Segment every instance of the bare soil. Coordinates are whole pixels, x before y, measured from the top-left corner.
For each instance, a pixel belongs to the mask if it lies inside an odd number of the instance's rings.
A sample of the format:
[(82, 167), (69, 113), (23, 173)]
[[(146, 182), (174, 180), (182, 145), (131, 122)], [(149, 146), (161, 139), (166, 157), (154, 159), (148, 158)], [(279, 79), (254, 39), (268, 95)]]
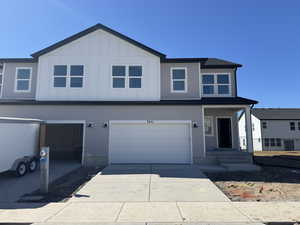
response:
[(270, 167), (262, 166), (262, 170), (259, 172), (235, 172), (213, 173), (205, 173), (227, 196), (229, 198), (233, 201), (300, 201), (300, 169), (295, 169), (279, 167)]
[[(49, 185), (49, 194), (41, 194), (39, 190), (32, 192), (34, 193), (27, 194), (21, 197), (21, 199), (17, 202), (40, 202), (44, 203), (49, 202), (64, 202), (71, 198), (79, 189), (83, 187), (86, 182), (88, 181), (99, 172), (104, 168), (79, 168), (57, 179)], [(39, 197), (36, 200), (35, 197)]]

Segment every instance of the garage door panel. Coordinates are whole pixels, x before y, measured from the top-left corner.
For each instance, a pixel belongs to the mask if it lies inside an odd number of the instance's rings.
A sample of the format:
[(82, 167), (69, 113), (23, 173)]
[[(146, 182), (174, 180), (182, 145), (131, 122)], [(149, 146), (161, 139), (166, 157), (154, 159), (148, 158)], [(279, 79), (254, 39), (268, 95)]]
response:
[(191, 156), (190, 147), (190, 125), (187, 123), (156, 123), (152, 124), (140, 123), (113, 123), (110, 128), (110, 162), (113, 163), (190, 163)]

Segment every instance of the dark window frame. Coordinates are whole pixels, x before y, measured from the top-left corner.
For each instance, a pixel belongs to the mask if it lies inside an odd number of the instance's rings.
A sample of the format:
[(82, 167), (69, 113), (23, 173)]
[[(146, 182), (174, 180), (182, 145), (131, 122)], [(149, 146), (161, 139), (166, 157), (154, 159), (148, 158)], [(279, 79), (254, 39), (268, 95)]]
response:
[(295, 131), (296, 129), (296, 127), (295, 122), (290, 122), (290, 129), (291, 131)]

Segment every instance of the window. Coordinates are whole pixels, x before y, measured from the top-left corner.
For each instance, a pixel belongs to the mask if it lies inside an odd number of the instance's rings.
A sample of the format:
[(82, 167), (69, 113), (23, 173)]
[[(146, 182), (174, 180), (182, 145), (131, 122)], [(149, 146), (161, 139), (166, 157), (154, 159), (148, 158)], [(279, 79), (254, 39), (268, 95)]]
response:
[(132, 88), (141, 88), (142, 86), (142, 75), (143, 71), (142, 70), (142, 66), (129, 66), (119, 65), (115, 65), (113, 66), (112, 67), (112, 87), (115, 88), (127, 88), (125, 87)]
[(171, 92), (186, 92), (187, 90), (186, 72), (186, 68), (171, 68)]
[(219, 74), (202, 74), (202, 91), (203, 95), (230, 95), (231, 93), (230, 82), (230, 78), (229, 74), (221, 74), (217, 73)]
[(290, 129), (291, 131), (295, 131), (295, 122), (290, 122)]
[(263, 129), (267, 129), (267, 122), (262, 122), (262, 127)]
[(70, 68), (70, 87), (75, 88), (79, 88), (83, 87), (83, 79), (84, 69), (83, 65), (71, 65)]
[(298, 122), (298, 130), (300, 130), (300, 122)]
[(3, 80), (4, 66), (3, 64), (0, 64), (0, 98), (2, 95), (2, 90), (3, 88), (2, 89), (3, 84)]
[(68, 88), (66, 87), (75, 88), (79, 88), (83, 87), (84, 65), (70, 65), (69, 70), (67, 65), (54, 65), (54, 73), (53, 71), (54, 77), (54, 81), (53, 86), (56, 88)]
[(243, 138), (242, 140), (243, 144), (243, 146), (246, 146), (246, 139)]
[(255, 131), (255, 126), (253, 122), (252, 125), (252, 130)]
[(268, 147), (270, 146), (269, 139), (270, 138), (265, 138), (264, 140), (264, 144), (267, 148)]
[(67, 85), (67, 66), (65, 65), (55, 65), (54, 68), (54, 87), (66, 87)]
[(214, 75), (208, 74), (210, 75), (202, 75), (203, 92), (203, 94), (207, 95), (214, 94)]
[(112, 68), (113, 84), (113, 88), (125, 88), (125, 81), (126, 71), (126, 67), (124, 66), (113, 66)]
[(272, 147), (275, 146), (275, 139), (274, 138), (270, 138), (270, 144)]
[(29, 92), (31, 87), (31, 78), (32, 68), (27, 68), (23, 67), (25, 68), (17, 68), (16, 71), (15, 91), (18, 92)]
[(281, 139), (280, 138), (276, 138), (276, 146), (281, 147)]
[(205, 122), (204, 120), (205, 126), (205, 135), (210, 136), (214, 135), (213, 134), (213, 118), (211, 117), (205, 117)]
[(141, 84), (142, 70), (142, 66), (129, 66), (129, 88), (141, 88)]

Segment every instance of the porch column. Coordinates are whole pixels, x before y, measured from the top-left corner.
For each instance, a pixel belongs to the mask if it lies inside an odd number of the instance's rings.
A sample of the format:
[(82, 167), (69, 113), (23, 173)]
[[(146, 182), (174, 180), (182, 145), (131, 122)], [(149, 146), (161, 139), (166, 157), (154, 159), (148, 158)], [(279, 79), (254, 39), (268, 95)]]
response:
[(250, 106), (247, 106), (245, 109), (245, 119), (246, 135), (247, 146), (247, 150), (249, 153), (253, 153), (253, 143), (252, 128), (251, 115)]

